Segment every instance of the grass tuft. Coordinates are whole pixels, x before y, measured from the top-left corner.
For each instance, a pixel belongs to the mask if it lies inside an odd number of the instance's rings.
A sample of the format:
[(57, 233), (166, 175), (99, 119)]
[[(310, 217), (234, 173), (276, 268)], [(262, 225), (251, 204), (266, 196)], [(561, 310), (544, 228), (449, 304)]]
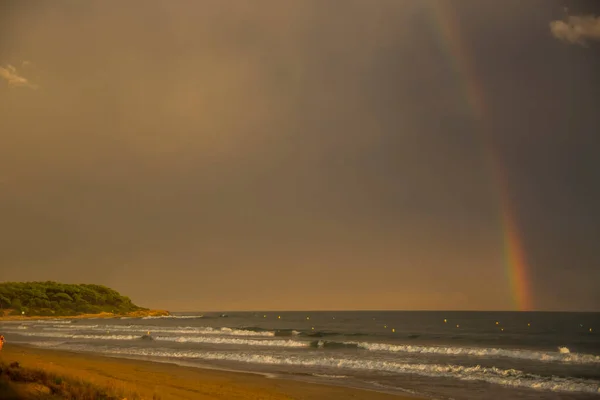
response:
[[(141, 400), (142, 398), (136, 393), (131, 391), (120, 389), (112, 385), (109, 387), (102, 387), (75, 377), (57, 375), (51, 372), (36, 368), (24, 368), (18, 362), (14, 362), (8, 365), (4, 363), (0, 363), (0, 386), (9, 386), (12, 384), (34, 384), (44, 386), (50, 394), (64, 399), (77, 400)], [(156, 394), (152, 399), (159, 400)]]

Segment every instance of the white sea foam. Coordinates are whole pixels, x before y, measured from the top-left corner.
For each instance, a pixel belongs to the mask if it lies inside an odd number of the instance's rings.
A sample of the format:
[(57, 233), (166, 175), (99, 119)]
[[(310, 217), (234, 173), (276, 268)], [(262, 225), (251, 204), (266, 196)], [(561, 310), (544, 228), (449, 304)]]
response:
[(5, 324), (18, 324), (23, 325), (46, 324), (71, 324), (73, 320), (57, 319), (43, 319), (39, 320), (25, 320), (27, 321), (19, 320), (13, 320), (3, 321), (0, 323)]
[(560, 347), (558, 348), (560, 353), (563, 354), (570, 354), (570, 349), (569, 349), (566, 347)]
[[(480, 381), (517, 388), (527, 388), (560, 392), (578, 392), (600, 394), (600, 381), (530, 374), (514, 369), (502, 369), (494, 367), (466, 366), (443, 364), (417, 364), (353, 358), (300, 356), (288, 355), (270, 355), (239, 352), (189, 351), (180, 351), (165, 349), (124, 348), (105, 348), (103, 352), (114, 355), (165, 358), (194, 359), (224, 361), (269, 365), (329, 368), (343, 370), (360, 370), (384, 372), (396, 374), (414, 374), (422, 376), (459, 379), (465, 381)], [(84, 347), (77, 347), (78, 350), (84, 350)]]
[(84, 334), (75, 334), (52, 332), (18, 332), (19, 335), (33, 337), (63, 338), (66, 339), (78, 339), (101, 340), (131, 340), (140, 339), (140, 335), (112, 335), (108, 334), (104, 335)]
[(203, 336), (185, 337), (160, 336), (153, 338), (158, 341), (167, 341), (183, 343), (203, 343), (212, 344), (235, 345), (262, 346), (275, 347), (293, 347), (297, 348), (304, 347), (309, 347), (310, 343), (305, 341), (285, 340), (246, 339), (236, 338), (210, 337)]
[(322, 378), (331, 379), (344, 379), (349, 377), (345, 375), (338, 375), (320, 374), (314, 373), (313, 376)]
[(217, 335), (240, 336), (273, 337), (276, 333), (272, 331), (257, 331), (225, 327), (220, 328), (204, 327), (165, 327), (137, 325), (87, 325), (73, 324), (75, 325), (63, 326), (56, 325), (42, 328), (45, 331), (62, 331), (97, 330), (101, 332), (107, 331), (123, 331), (131, 333), (137, 332), (144, 333), (148, 331), (155, 333), (174, 334), (190, 334)]
[[(249, 339), (230, 337), (202, 336), (151, 336), (155, 341), (164, 341), (184, 343), (204, 343), (209, 344), (232, 345), (254, 346), (273, 347), (293, 347), (297, 348), (310, 346), (310, 342), (290, 340)], [(139, 340), (143, 336), (139, 335), (110, 334), (108, 330), (106, 334), (87, 334), (60, 332), (18, 332), (21, 336), (36, 337), (59, 338), (67, 339), (78, 340)]]
[[(66, 331), (89, 330), (93, 330), (99, 327), (99, 325), (88, 325), (75, 324), (71, 325), (57, 325), (45, 326), (41, 327), (42, 330), (47, 331)], [(107, 330), (103, 326), (102, 330)]]
[(501, 357), (523, 359), (548, 362), (556, 362), (580, 364), (600, 364), (600, 356), (588, 354), (571, 353), (567, 347), (560, 347), (558, 352), (545, 352), (529, 350), (490, 348), (447, 347), (437, 346), (400, 345), (381, 343), (359, 342), (343, 342), (348, 345), (356, 345), (361, 348), (373, 351), (427, 354), (458, 356), (487, 357)]
[(73, 323), (73, 320), (57, 319), (49, 319), (45, 320), (39, 320), (31, 321), (37, 324), (69, 324)]
[(164, 316), (147, 316), (140, 319), (142, 319), (146, 320), (151, 319), (190, 319), (203, 318), (203, 315), (166, 315)]
[(56, 347), (65, 344), (65, 342), (63, 341), (38, 341), (36, 342), (15, 342), (17, 343), (21, 343), (38, 347)]

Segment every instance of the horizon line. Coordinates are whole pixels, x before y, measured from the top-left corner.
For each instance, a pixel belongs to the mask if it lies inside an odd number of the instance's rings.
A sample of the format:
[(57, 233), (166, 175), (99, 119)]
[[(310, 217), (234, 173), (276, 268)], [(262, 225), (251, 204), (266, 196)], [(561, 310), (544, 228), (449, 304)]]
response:
[(600, 313), (600, 310), (528, 310), (524, 311), (518, 310), (450, 310), (419, 309), (417, 310), (397, 309), (350, 309), (342, 310), (338, 309), (298, 310), (275, 310), (256, 309), (254, 310), (196, 310), (184, 311), (166, 310), (171, 313), (275, 313), (298, 312), (446, 312), (450, 313), (455, 312), (486, 312), (509, 313)]

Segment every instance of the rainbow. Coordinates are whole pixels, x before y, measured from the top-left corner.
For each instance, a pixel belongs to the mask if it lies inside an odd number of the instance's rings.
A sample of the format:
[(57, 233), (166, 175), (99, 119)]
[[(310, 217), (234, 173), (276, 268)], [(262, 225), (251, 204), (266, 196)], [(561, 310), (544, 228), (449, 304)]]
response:
[(434, 28), (437, 32), (441, 45), (451, 63), (455, 74), (464, 89), (466, 100), (465, 104), (481, 132), (481, 139), (485, 159), (492, 177), (494, 187), (498, 194), (504, 249), (504, 259), (514, 309), (521, 311), (527, 311), (532, 309), (531, 294), (527, 271), (528, 267), (524, 253), (516, 219), (511, 203), (507, 175), (494, 148), (492, 138), (489, 131), (485, 126), (487, 111), (483, 88), (475, 67), (463, 42), (459, 22), (449, 1), (435, 0), (424, 3), (429, 8)]

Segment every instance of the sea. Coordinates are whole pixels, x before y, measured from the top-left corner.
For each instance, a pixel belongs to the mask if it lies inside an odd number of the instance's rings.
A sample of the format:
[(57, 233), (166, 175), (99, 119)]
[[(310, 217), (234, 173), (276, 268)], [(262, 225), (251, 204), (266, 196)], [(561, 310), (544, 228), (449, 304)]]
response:
[(177, 313), (167, 317), (105, 319), (0, 321), (0, 333), (5, 335), (7, 342), (47, 348), (172, 363), (195, 367), (259, 373), (273, 379), (282, 378), (344, 386), (424, 398), (465, 400), (478, 399), (600, 399), (600, 313), (514, 312), (407, 312), (398, 311), (277, 312)]

